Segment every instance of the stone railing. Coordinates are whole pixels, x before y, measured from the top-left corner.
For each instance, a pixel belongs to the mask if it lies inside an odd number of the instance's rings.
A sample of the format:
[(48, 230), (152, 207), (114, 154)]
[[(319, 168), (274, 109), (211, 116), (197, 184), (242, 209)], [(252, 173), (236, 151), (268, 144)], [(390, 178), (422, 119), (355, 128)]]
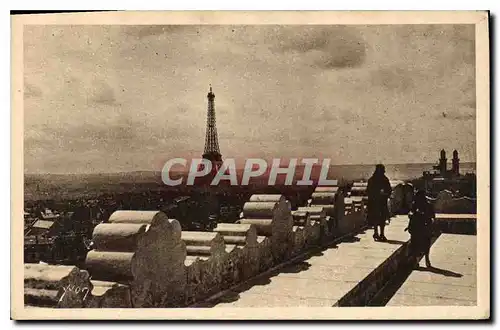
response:
[(366, 201), (367, 199), (367, 182), (354, 182), (353, 185), (350, 190), (350, 197), (356, 196), (363, 197)]
[[(411, 184), (401, 181), (395, 180), (390, 182), (392, 191), (391, 195), (388, 200), (388, 207), (390, 215), (393, 216), (397, 214), (407, 213), (410, 207), (413, 200), (413, 193), (414, 195), (413, 187)], [(350, 197), (353, 201), (353, 203), (359, 203), (360, 199), (362, 200), (365, 206), (366, 206), (368, 200), (367, 189), (367, 182), (354, 182), (352, 187), (350, 191)]]
[(311, 196), (311, 200), (310, 207), (316, 207), (323, 208), (326, 212), (327, 217), (328, 215), (328, 233), (334, 233), (338, 227), (340, 218), (341, 220), (345, 214), (344, 197), (342, 191), (337, 187), (317, 187)]
[(130, 285), (131, 306), (138, 307), (175, 306), (184, 302), (183, 297), (186, 287), (186, 270), (184, 264), (188, 254), (186, 244), (181, 237), (181, 226), (177, 220), (168, 219), (164, 213), (155, 211), (116, 211), (109, 217), (109, 223), (100, 224), (94, 228), (93, 241), (94, 249), (88, 253), (85, 264), (93, 279), (97, 280)]
[[(360, 229), (364, 226), (363, 205), (346, 209), (343, 204), (349, 205), (349, 199), (345, 198), (334, 189), (316, 189), (312, 200), (314, 204), (292, 211), (289, 202), (281, 195), (253, 195), (243, 208), (243, 217), (234, 224), (219, 223), (213, 232), (182, 231), (178, 221), (167, 217), (164, 213), (155, 211), (117, 211), (110, 216), (109, 223), (98, 224), (93, 233), (93, 249), (88, 253), (84, 270), (79, 270), (75, 267), (39, 265), (26, 265), (29, 271), (25, 271), (25, 301), (27, 305), (54, 307), (113, 307), (117, 308), (176, 307), (189, 306), (257, 275), (309, 249)], [(37, 299), (35, 290), (46, 290), (51, 290), (50, 303), (39, 303), (45, 299)], [(40, 276), (36, 282), (31, 279), (37, 277), (29, 269), (38, 267), (48, 275)], [(79, 289), (76, 293), (60, 300), (68, 286)]]

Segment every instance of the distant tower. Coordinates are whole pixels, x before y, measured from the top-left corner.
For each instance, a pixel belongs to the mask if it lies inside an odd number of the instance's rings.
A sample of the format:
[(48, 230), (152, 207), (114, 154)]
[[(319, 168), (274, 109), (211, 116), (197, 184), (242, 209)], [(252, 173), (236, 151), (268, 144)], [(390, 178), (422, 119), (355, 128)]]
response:
[(439, 169), (442, 176), (445, 176), (447, 171), (447, 162), (446, 153), (444, 149), (440, 151), (439, 168)]
[(207, 121), (206, 133), (205, 142), (204, 152), (202, 156), (203, 158), (211, 161), (214, 168), (219, 168), (222, 163), (222, 156), (220, 152), (218, 141), (218, 137), (216, 125), (215, 107), (214, 103), (215, 95), (212, 91), (211, 85), (209, 92), (207, 95), (208, 100)]
[(458, 151), (456, 150), (453, 151), (452, 166), (452, 170), (453, 174), (458, 176), (459, 174), (459, 164), (460, 160), (458, 156)]

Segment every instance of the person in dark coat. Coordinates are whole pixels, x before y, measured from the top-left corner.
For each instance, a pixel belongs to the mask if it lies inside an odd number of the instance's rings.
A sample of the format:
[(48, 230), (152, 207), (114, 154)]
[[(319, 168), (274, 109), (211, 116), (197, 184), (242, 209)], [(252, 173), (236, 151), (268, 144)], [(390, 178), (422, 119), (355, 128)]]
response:
[(409, 224), (407, 229), (411, 236), (411, 243), (410, 247), (411, 251), (411, 256), (417, 260), (423, 254), (425, 257), (425, 262), (427, 267), (431, 267), (429, 256), (430, 249), (433, 230), (433, 219), (435, 219), (435, 213), (433, 205), (428, 202), (424, 190), (418, 190), (415, 196), (410, 212), (408, 213), (409, 219)]
[[(369, 226), (373, 226), (374, 230), (373, 238), (376, 240), (387, 241), (387, 239), (384, 234), (384, 229), (386, 224), (386, 220), (389, 219), (388, 200), (392, 192), (389, 180), (385, 175), (385, 167), (381, 164), (377, 164), (374, 173), (368, 181), (367, 190), (368, 199), (367, 208), (367, 220)], [(380, 234), (379, 236), (378, 227), (380, 227)]]

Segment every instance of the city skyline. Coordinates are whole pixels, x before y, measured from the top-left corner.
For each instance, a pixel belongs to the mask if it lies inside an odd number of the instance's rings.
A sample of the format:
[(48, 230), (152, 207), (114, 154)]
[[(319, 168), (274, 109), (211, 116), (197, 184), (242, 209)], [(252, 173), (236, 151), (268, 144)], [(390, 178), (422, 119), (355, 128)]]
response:
[(223, 157), (242, 159), (246, 157), (275, 158), (331, 158), (332, 164), (417, 163), (435, 163), (439, 150), (459, 150), (462, 162), (475, 162), (475, 86), (474, 25), (396, 25), (391, 26), (33, 26), (25, 28), (24, 42), (25, 70), (25, 173), (89, 173), (158, 170), (166, 159), (178, 157), (199, 158), (203, 152), (207, 105), (206, 94), (210, 83), (213, 87), (220, 147)]

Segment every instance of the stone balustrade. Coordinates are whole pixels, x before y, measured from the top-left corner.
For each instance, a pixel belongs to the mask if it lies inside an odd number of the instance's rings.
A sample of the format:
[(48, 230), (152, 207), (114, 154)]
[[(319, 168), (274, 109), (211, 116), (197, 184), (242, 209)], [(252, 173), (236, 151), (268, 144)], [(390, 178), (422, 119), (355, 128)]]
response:
[(49, 265), (45, 264), (24, 264), (24, 299), (25, 305), (41, 307), (62, 308), (81, 308), (85, 306), (93, 288), (89, 273), (74, 266)]
[(342, 219), (339, 223), (337, 230), (337, 235), (342, 236), (349, 233), (354, 231), (358, 228), (365, 226), (366, 222), (366, 205), (363, 196), (353, 196), (349, 197), (343, 198), (344, 206), (344, 215)]
[(97, 225), (93, 233), (94, 249), (88, 253), (85, 264), (86, 268), (92, 275), (92, 279), (109, 282), (114, 282), (130, 286), (132, 306), (137, 308), (142, 307), (156, 307), (175, 306), (183, 303), (186, 284), (186, 272), (184, 264), (187, 256), (186, 244), (181, 238), (181, 226), (177, 220), (169, 219), (164, 213), (156, 211), (116, 211), (109, 217), (109, 223)]
[[(396, 180), (391, 180), (390, 183), (392, 191), (391, 196), (389, 197), (387, 202), (390, 215), (392, 216), (397, 214), (406, 213), (409, 209), (413, 200), (413, 186), (402, 181)], [(352, 207), (356, 209), (362, 208), (364, 213), (366, 211), (366, 207), (368, 200), (367, 190), (368, 182), (354, 182), (349, 194), (353, 203)]]
[(350, 191), (351, 192), (351, 196), (367, 196), (367, 187), (365, 186), (353, 186)]
[(187, 256), (185, 262), (187, 277), (187, 289), (185, 293), (184, 301), (188, 303), (201, 299), (221, 290), (223, 283), (223, 277), (225, 268), (227, 268), (227, 254), (223, 236), (216, 232), (208, 232), (182, 231), (181, 238), (186, 246)]
[(300, 212), (308, 212), (311, 224), (311, 229), (310, 234), (307, 238), (308, 244), (312, 245), (316, 245), (320, 243), (325, 237), (328, 237), (328, 223), (329, 219), (326, 213), (326, 209), (321, 206), (309, 206), (305, 207), (299, 207), (298, 210)]
[[(311, 220), (309, 212), (305, 211), (297, 211), (292, 211), (293, 223), (293, 235), (294, 239), (293, 246), (293, 250), (292, 254), (297, 255), (305, 249), (307, 245), (313, 245), (310, 239), (313, 237), (313, 233), (314, 229)], [(319, 238), (319, 223), (318, 226), (317, 235)]]
[[(237, 224), (219, 223), (214, 231), (222, 235), (225, 245), (225, 249), (228, 254), (228, 264), (230, 267), (226, 270), (227, 274), (225, 282), (225, 286), (229, 286), (246, 280), (258, 274), (260, 270), (260, 265), (261, 261), (259, 251), (260, 245), (258, 239), (256, 227), (248, 224)], [(261, 237), (263, 241), (267, 239), (265, 237)], [(265, 246), (266, 242), (261, 245)]]
[[(290, 203), (281, 195), (253, 195), (243, 208), (243, 218), (233, 224), (219, 223), (212, 232), (181, 231), (179, 222), (158, 211), (117, 211), (110, 216), (109, 223), (102, 223), (95, 227), (93, 234), (93, 249), (88, 253), (85, 264), (85, 270), (65, 266), (27, 265), (25, 272), (26, 301), (33, 305), (50, 307), (127, 308), (160, 307), (184, 307), (202, 301), (212, 295), (236, 285), (313, 247), (346, 233), (360, 229), (364, 224), (362, 213), (353, 209), (344, 211), (344, 197), (340, 202), (333, 196), (339, 192), (328, 187), (316, 191), (315, 202), (321, 201), (330, 204), (301, 207), (291, 212)], [(47, 267), (53, 274), (49, 284), (37, 286), (33, 269)], [(59, 301), (67, 284), (86, 288), (84, 300), (80, 290), (76, 297), (68, 296)], [(329, 223), (333, 218), (328, 215), (329, 206), (333, 206), (334, 216), (340, 211), (343, 216), (336, 219), (339, 223), (332, 231)], [(33, 290), (49, 290), (50, 294), (40, 291), (36, 294)]]
[(131, 299), (131, 293), (129, 285), (106, 281), (91, 280), (93, 287), (90, 297), (85, 302), (85, 307), (90, 308), (129, 308), (133, 307)]
[(239, 223), (254, 225), (258, 235), (268, 237), (270, 240), (274, 262), (279, 262), (287, 259), (290, 255), (290, 249), (287, 248), (293, 240), (292, 234), (293, 220), (291, 213), (291, 207), (289, 202), (281, 195), (253, 195), (248, 202), (243, 205), (243, 219), (239, 219)]
[[(356, 211), (360, 206), (364, 208), (366, 208), (367, 203), (368, 199), (367, 191), (368, 183), (366, 182), (354, 182), (353, 185), (350, 190), (349, 197), (352, 198), (352, 206), (355, 210)], [(360, 201), (362, 202), (360, 205)]]
[(401, 181), (390, 181), (392, 192), (388, 200), (388, 207), (390, 215), (395, 215), (400, 213), (405, 207), (405, 183)]

